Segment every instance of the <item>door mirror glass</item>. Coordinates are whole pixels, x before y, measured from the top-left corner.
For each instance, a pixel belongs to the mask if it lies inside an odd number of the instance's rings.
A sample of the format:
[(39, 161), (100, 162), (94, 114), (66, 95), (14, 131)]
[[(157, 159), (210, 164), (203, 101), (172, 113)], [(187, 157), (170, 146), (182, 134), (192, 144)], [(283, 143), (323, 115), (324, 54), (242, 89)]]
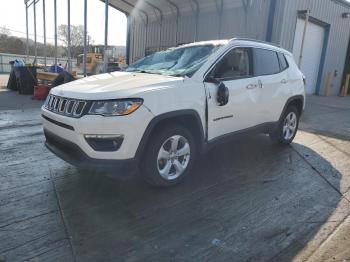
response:
[(223, 106), (227, 104), (229, 100), (229, 90), (226, 85), (222, 82), (220, 82), (218, 86), (217, 92), (217, 96), (216, 98), (219, 105), (219, 106)]

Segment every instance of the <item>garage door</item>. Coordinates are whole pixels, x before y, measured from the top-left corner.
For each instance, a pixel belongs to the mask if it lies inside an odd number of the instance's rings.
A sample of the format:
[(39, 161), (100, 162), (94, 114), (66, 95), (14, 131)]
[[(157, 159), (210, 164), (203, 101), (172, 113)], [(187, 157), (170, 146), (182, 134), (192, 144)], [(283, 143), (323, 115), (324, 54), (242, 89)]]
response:
[[(306, 77), (306, 90), (307, 94), (315, 94), (317, 82), (323, 45), (324, 40), (325, 30), (322, 26), (309, 22), (306, 32), (304, 46), (302, 62), (301, 66), (301, 70)], [(294, 41), (293, 49), (293, 53), (296, 61), (299, 62), (300, 53), (305, 22), (305, 20), (298, 18), (297, 23)]]

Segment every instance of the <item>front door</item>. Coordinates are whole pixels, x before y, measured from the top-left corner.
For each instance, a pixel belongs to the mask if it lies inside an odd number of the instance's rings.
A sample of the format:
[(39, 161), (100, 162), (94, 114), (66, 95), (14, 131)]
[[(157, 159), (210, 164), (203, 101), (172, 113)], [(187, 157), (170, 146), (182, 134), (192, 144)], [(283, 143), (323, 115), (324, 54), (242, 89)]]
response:
[(206, 81), (205, 84), (208, 100), (208, 141), (227, 134), (254, 126), (260, 123), (259, 115), (259, 111), (261, 92), (261, 87), (258, 79), (253, 77), (252, 58), (252, 52), (250, 48), (234, 48), (227, 53), (215, 66), (209, 74), (209, 76), (222, 83), (229, 89), (229, 99), (226, 105), (220, 106), (217, 101), (217, 94), (218, 84)]

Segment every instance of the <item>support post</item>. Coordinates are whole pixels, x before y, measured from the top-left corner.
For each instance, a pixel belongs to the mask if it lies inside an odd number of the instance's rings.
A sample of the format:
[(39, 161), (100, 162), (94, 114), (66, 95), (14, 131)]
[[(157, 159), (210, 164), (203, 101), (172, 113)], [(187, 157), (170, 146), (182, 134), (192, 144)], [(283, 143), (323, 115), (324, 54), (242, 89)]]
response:
[(34, 38), (35, 48), (35, 52), (34, 65), (37, 64), (37, 37), (36, 22), (36, 0), (34, 0), (33, 4), (34, 18)]
[(224, 5), (223, 0), (220, 1), (219, 15), (218, 20), (219, 18), (219, 28), (218, 35), (218, 39), (221, 39), (222, 29), (222, 23), (223, 9)]
[(57, 41), (57, 0), (54, 0), (54, 34), (55, 50), (55, 71), (57, 74), (57, 58), (58, 54)]
[(306, 15), (304, 28), (303, 33), (301, 46), (299, 59), (298, 63), (298, 67), (300, 68), (302, 63), (303, 53), (304, 46), (305, 42), (305, 38), (308, 24), (309, 20), (310, 12), (309, 8), (307, 11), (306, 9)]
[(84, 47), (83, 64), (84, 77), (88, 76), (87, 75), (86, 61), (87, 59), (87, 0), (84, 0)]
[(148, 30), (149, 20), (148, 15), (146, 15), (146, 19), (145, 32), (145, 42), (144, 53), (144, 57), (146, 54), (146, 52), (148, 40)]
[(196, 8), (195, 13), (195, 28), (194, 37), (194, 41), (195, 43), (198, 39), (198, 29), (199, 17), (200, 9), (199, 4), (197, 0), (191, 0), (194, 4)]
[(3, 56), (1, 54), (0, 57), (0, 62), (1, 68), (0, 73), (5, 73), (4, 68), (3, 60)]
[(46, 13), (45, 0), (43, 0), (43, 29), (44, 45), (44, 65), (46, 68), (47, 64), (47, 51), (46, 47), (47, 49), (46, 36)]
[(70, 0), (67, 0), (67, 9), (68, 15), (67, 13), (68, 18), (67, 25), (67, 39), (68, 41), (67, 46), (68, 68), (68, 72), (70, 72), (72, 71), (71, 54), (71, 30), (70, 13)]
[[(127, 28), (126, 45), (126, 64), (129, 65), (131, 60), (130, 61), (131, 38), (131, 29), (132, 31), (131, 22), (131, 15), (128, 15), (127, 18)], [(147, 37), (147, 34), (146, 35)]]
[(108, 16), (109, 0), (105, 0), (105, 31), (104, 48), (104, 54), (103, 59), (104, 57), (103, 64), (103, 72), (105, 73), (107, 72), (108, 64), (108, 58), (107, 54), (108, 44)]
[(161, 14), (160, 19), (160, 23), (159, 27), (160, 25), (159, 36), (159, 45), (158, 43), (159, 48), (158, 48), (159, 50), (157, 51), (161, 51), (163, 49), (162, 46), (162, 33), (163, 21), (163, 17)]
[(274, 23), (276, 10), (277, 4), (277, 0), (270, 0), (270, 4), (269, 11), (267, 27), (266, 37), (266, 41), (268, 42), (272, 42), (273, 30)]
[(28, 26), (29, 28), (28, 23), (28, 2), (25, 2), (26, 14), (26, 59), (29, 60), (29, 33)]

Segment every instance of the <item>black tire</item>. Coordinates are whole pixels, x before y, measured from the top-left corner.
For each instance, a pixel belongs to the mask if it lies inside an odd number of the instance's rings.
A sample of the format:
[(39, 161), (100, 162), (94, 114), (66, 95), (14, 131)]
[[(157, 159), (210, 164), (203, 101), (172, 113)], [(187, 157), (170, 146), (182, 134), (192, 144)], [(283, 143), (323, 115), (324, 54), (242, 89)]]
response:
[[(140, 172), (142, 176), (146, 181), (148, 183), (154, 186), (165, 187), (174, 185), (180, 183), (190, 172), (194, 164), (196, 158), (197, 152), (197, 146), (194, 138), (191, 132), (186, 128), (181, 125), (169, 125), (162, 128), (156, 130), (152, 135), (148, 143), (141, 163), (141, 167)], [(162, 146), (164, 148), (168, 146), (168, 143), (172, 144), (172, 137), (182, 137), (177, 141), (180, 141), (178, 145), (179, 151), (181, 148), (181, 146), (189, 145), (190, 152), (187, 166), (181, 174), (177, 178), (175, 174), (174, 176), (175, 178), (170, 179), (166, 179), (161, 175), (159, 170), (159, 166), (162, 167), (160, 162), (165, 161), (164, 167), (170, 161), (176, 161), (176, 159), (180, 162), (185, 161), (186, 163), (187, 156), (177, 158), (171, 160), (162, 159), (158, 161), (158, 154)], [(177, 172), (175, 165), (172, 165), (168, 173), (172, 173), (170, 171)]]
[[(269, 133), (270, 138), (271, 140), (274, 144), (285, 145), (289, 145), (293, 140), (298, 130), (299, 122), (300, 115), (299, 112), (295, 106), (288, 106), (284, 113), (283, 114), (276, 129)], [(289, 136), (288, 137), (284, 131), (284, 126), (288, 120), (286, 119), (288, 115), (289, 116), (293, 115), (294, 114), (296, 118), (295, 129), (293, 133)]]

